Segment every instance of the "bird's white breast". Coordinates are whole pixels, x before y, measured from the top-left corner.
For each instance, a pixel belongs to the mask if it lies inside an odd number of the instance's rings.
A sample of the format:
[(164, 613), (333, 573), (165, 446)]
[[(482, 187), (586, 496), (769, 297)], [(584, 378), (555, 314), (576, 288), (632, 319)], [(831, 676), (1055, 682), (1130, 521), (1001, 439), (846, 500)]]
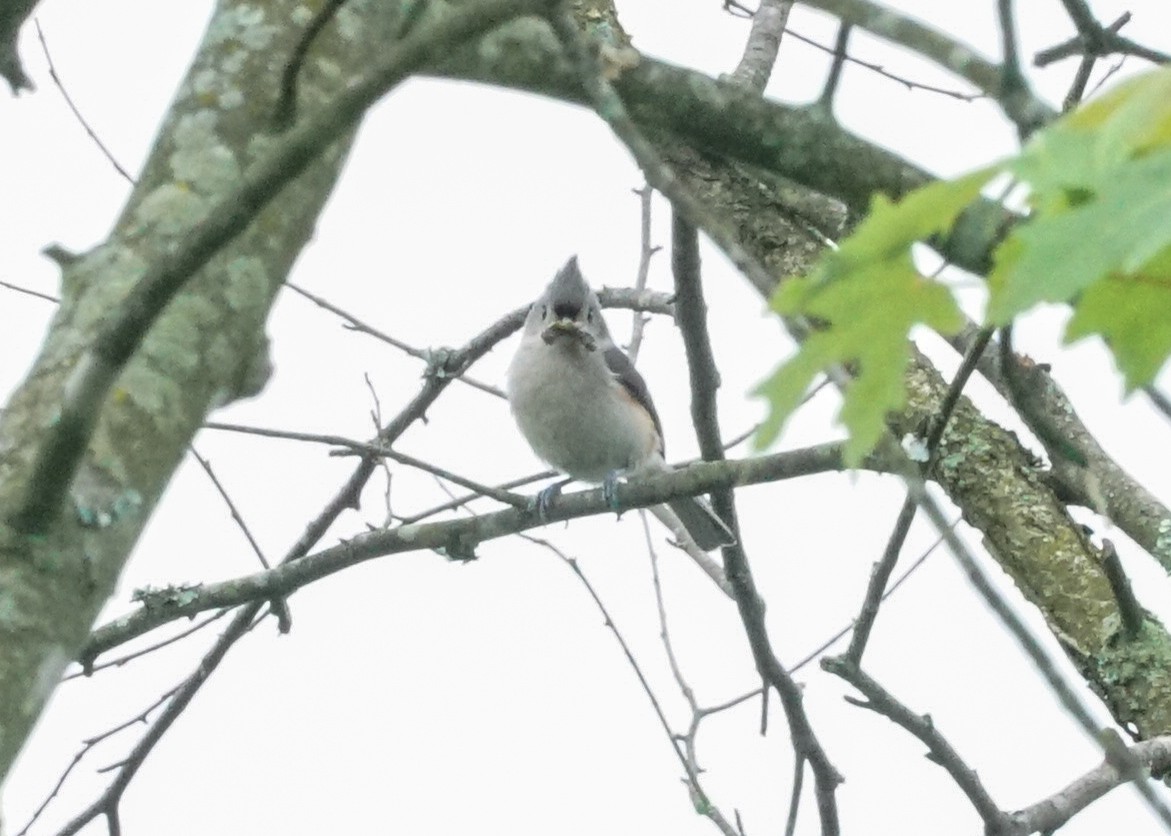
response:
[(547, 344), (537, 335), (526, 336), (514, 357), (508, 373), (507, 391), (513, 414), (523, 435), (540, 458), (578, 480), (599, 482), (615, 471), (635, 469), (658, 449), (657, 433), (648, 412), (636, 405), (605, 364), (600, 348), (590, 352), (578, 341), (563, 338)]

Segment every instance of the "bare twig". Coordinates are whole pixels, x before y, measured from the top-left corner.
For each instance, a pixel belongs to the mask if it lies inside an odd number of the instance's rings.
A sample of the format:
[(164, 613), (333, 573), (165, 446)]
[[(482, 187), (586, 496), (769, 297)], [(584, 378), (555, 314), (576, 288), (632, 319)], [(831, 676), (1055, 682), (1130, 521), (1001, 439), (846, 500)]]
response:
[[(382, 527), (388, 527), (393, 524), (395, 518), (393, 513), (392, 498), (392, 492), (393, 480), (391, 471), (386, 457), (381, 457), (380, 466), (385, 478), (384, 503), (386, 513)], [(381, 435), (381, 428), (384, 426), (380, 400), (368, 373), (364, 373), (363, 376), (374, 403), (374, 408), (371, 416), (375, 435)]]
[[(454, 498), (450, 501), (415, 514), (399, 518), (400, 522), (404, 524), (414, 523), (446, 511), (461, 507), (481, 497), (480, 493), (473, 493)], [(538, 482), (559, 475), (559, 471), (551, 470), (546, 470), (538, 473), (525, 476), (493, 486), (497, 490), (509, 490)], [(725, 449), (732, 449), (753, 436), (758, 428), (754, 427), (741, 433), (728, 441)], [(672, 464), (673, 469), (680, 469), (693, 464), (696, 460), (683, 461)]]
[(97, 745), (124, 730), (138, 724), (147, 722), (149, 715), (173, 696), (178, 687), (169, 690), (156, 699), (153, 703), (135, 716), (112, 728), (95, 736), (83, 740), (81, 748), (75, 753), (71, 761), (63, 771), (54, 787), (34, 812), (29, 820), (15, 836), (25, 836), (59, 792), (74, 769)]
[(1144, 387), (1144, 391), (1150, 401), (1167, 419), (1171, 420), (1171, 399), (1155, 386), (1150, 386)]
[(848, 55), (847, 51), (849, 39), (852, 28), (851, 24), (843, 22), (839, 26), (832, 54), (833, 59), (817, 103), (828, 113), (832, 113), (832, 104), (840, 82), (843, 67)]
[[(461, 508), (471, 502), (484, 497), (482, 492), (477, 491), (473, 493), (455, 497), (451, 500), (418, 513), (397, 518), (403, 524), (412, 524), (436, 515), (445, 511)], [(494, 491), (509, 491), (514, 488), (521, 487), (560, 475), (558, 471), (552, 470), (546, 470), (538, 473), (525, 476), (493, 486)]]
[(1013, 0), (997, 0), (997, 14), (1001, 34), (1002, 56), (1000, 93), (1003, 110), (1016, 126), (1019, 139), (1023, 142), (1044, 123), (1055, 116), (1050, 112), (1047, 118), (1042, 118), (1031, 103), (1038, 101), (1029, 89), (1027, 80), (1021, 69), (1018, 50), (1015, 20), (1012, 6)]
[(107, 661), (99, 665), (92, 665), (62, 677), (62, 682), (84, 677), (88, 677), (100, 671), (114, 667), (121, 667), (129, 662), (177, 642), (205, 628), (221, 618), (229, 612), (225, 609), (197, 622), (192, 626), (163, 640), (159, 641), (141, 649)]
[(790, 795), (789, 808), (784, 832), (785, 836), (794, 836), (795, 832), (803, 789), (806, 760), (800, 753), (796, 751), (793, 773), (793, 780)]
[[(661, 248), (651, 244), (652, 205), (654, 190), (646, 184), (641, 188), (633, 191), (639, 196), (640, 206), (640, 251), (639, 262), (633, 290), (640, 293), (644, 291), (647, 285), (651, 259)], [(627, 348), (627, 353), (633, 363), (637, 362), (647, 320), (642, 312), (635, 310), (632, 316), (631, 336)]]
[[(790, 673), (795, 673), (802, 668), (821, 656), (831, 647), (851, 632), (855, 628), (852, 621), (788, 668)], [(942, 536), (927, 549), (892, 583), (887, 587), (880, 600), (884, 601), (890, 597), (927, 559), (944, 542)], [(958, 523), (958, 518), (951, 526)]]
[(668, 506), (653, 506), (647, 510), (659, 520), (672, 534), (674, 538), (673, 545), (679, 549), (701, 569), (725, 595), (734, 600), (734, 591), (728, 580), (720, 562), (701, 549), (695, 543), (677, 515)]
[(58, 74), (39, 20), (34, 18), (34, 23), (38, 39), (47, 63), (50, 76), (71, 112), (101, 153), (102, 153), (118, 174), (132, 186), (135, 185), (135, 180), (119, 162), (99, 137), (82, 114), (65, 87)]
[(238, 612), (223, 634), (203, 657), (197, 667), (172, 693), (172, 697), (161, 714), (122, 762), (117, 766), (114, 779), (91, 805), (74, 817), (59, 831), (57, 836), (73, 836), (99, 816), (105, 816), (112, 833), (116, 832), (119, 803), (123, 794), (154, 747), (183, 711), (235, 642), (251, 629), (254, 617), (264, 604), (255, 603)]
[[(854, 64), (902, 86), (909, 91), (920, 90), (968, 102), (984, 98), (984, 94), (979, 92), (973, 93), (935, 86), (914, 80), (887, 70), (883, 65), (863, 60), (857, 57), (840, 52), (836, 46), (827, 46), (813, 39), (803, 35), (791, 28), (786, 28), (786, 34), (790, 37), (836, 58), (840, 54), (844, 62)], [(841, 29), (837, 40), (841, 39)]]
[(567, 555), (548, 541), (525, 535), (525, 539), (549, 549), (570, 568), (582, 583), (602, 615), (606, 626), (614, 636), (648, 699), (683, 768), (696, 810), (713, 821), (725, 836), (736, 836), (736, 831), (709, 800), (699, 783), (698, 776), (685, 755), (675, 743), (676, 737), (658, 699), (641, 669), (633, 653), (601, 599), (582, 571), (577, 560)]
[(316, 38), (332, 19), (346, 0), (327, 0), (313, 15), (284, 66), (279, 87), (279, 93), (272, 120), (274, 128), (281, 131), (286, 130), (296, 119), (297, 82), (305, 57)]
[(880, 603), (885, 597), (886, 587), (897, 561), (914, 517), (917, 505), (909, 494), (904, 501), (889, 539), (882, 558), (874, 567), (865, 597), (854, 626), (853, 636), (845, 657), (852, 665), (859, 665), (877, 615)]
[(928, 456), (934, 456), (952, 414), (966, 384), (981, 359), (993, 333), (993, 329), (986, 328), (981, 330), (972, 344), (968, 347), (962, 362), (953, 379), (934, 419), (926, 440)]
[(0, 280), (0, 286), (10, 290), (37, 298), (56, 304), (60, 302), (59, 298), (55, 296)]
[[(1076, 22), (1083, 16), (1076, 9), (1071, 15), (1079, 29), (1078, 34), (1066, 41), (1036, 53), (1033, 64), (1038, 67), (1044, 67), (1059, 60), (1076, 55), (1094, 55), (1101, 57), (1113, 54), (1119, 54), (1137, 57), (1155, 64), (1165, 64), (1171, 61), (1171, 55), (1142, 45), (1117, 33), (1131, 20), (1131, 12), (1126, 12), (1107, 28), (1092, 18), (1084, 28)], [(1075, 4), (1066, 3), (1067, 11)]]
[(691, 719), (687, 733), (681, 735), (671, 734), (672, 744), (683, 763), (688, 787), (696, 810), (711, 819), (726, 836), (735, 836), (736, 832), (710, 800), (700, 784), (701, 768), (698, 763), (696, 748), (696, 738), (701, 721), (706, 714), (700, 709), (692, 689), (683, 674), (671, 641), (658, 568), (658, 561), (649, 527), (644, 513), (642, 519), (645, 539), (652, 572), (652, 581), (660, 627), (660, 636), (673, 677), (691, 712)]
[[(313, 303), (345, 320), (353, 330), (370, 335), (415, 358), (430, 361), (431, 353), (424, 349), (419, 349), (399, 340), (372, 326), (346, 311), (334, 305), (323, 298), (308, 291), (290, 282), (286, 282), (285, 286)], [(456, 378), (461, 382), (502, 399), (506, 397), (503, 391), (496, 387), (479, 381), (469, 376), (460, 375)]]
[(826, 657), (821, 663), (824, 669), (840, 677), (858, 689), (866, 699), (862, 701), (848, 698), (850, 702), (872, 710), (888, 718), (913, 735), (928, 747), (931, 760), (946, 770), (982, 818), (987, 833), (996, 834), (1008, 832), (1010, 821), (1008, 815), (997, 806), (975, 772), (937, 729), (929, 716), (915, 714), (851, 661), (845, 657)]
[(266, 569), (272, 568), (248, 526), (239, 512), (235, 504), (215, 473), (209, 461), (201, 456), (193, 446), (189, 446), (189, 450), (211, 481), (228, 508), (231, 516), (242, 532), (262, 566)]
[(206, 422), (203, 428), (320, 444), (343, 448), (343, 451), (365, 457), (384, 457), (437, 476), (472, 491), (516, 508), (527, 508), (530, 502), (526, 497), (479, 483), (409, 455), (377, 443), (362, 442), (335, 435), (298, 432), (218, 422)]

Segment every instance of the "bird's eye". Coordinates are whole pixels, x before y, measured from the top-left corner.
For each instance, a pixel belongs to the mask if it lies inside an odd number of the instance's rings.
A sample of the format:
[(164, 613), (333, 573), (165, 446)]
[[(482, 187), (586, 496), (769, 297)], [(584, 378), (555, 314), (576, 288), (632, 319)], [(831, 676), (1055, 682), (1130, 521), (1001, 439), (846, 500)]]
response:
[(548, 309), (547, 305), (541, 305), (540, 315), (543, 320), (547, 315)]
[(592, 309), (587, 309), (586, 317), (587, 323), (592, 323), (594, 318), (594, 313)]

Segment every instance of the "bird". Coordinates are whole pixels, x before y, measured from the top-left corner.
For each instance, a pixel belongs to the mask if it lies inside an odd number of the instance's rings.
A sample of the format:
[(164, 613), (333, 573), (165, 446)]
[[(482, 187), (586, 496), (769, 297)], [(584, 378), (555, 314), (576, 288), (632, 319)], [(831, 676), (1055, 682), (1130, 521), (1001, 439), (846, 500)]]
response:
[[(603, 485), (607, 498), (616, 507), (618, 477), (670, 472), (665, 460), (662, 427), (647, 385), (627, 354), (612, 340), (596, 293), (587, 285), (575, 255), (569, 259), (527, 311), (521, 342), (508, 368), (506, 391), (513, 416), (523, 436), (539, 458), (576, 480)], [(682, 497), (667, 503), (697, 546), (706, 552), (735, 542), (735, 536), (702, 498)], [(541, 492), (537, 501), (538, 512), (545, 513), (562, 486), (557, 484)]]

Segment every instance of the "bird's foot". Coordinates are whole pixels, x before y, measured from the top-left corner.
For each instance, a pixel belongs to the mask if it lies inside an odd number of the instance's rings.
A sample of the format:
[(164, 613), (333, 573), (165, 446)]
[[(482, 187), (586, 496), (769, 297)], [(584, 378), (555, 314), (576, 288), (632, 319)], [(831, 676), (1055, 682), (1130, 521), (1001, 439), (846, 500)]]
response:
[(550, 485), (539, 492), (536, 497), (535, 502), (535, 509), (539, 518), (543, 521), (547, 519), (548, 513), (552, 506), (555, 500), (560, 494), (563, 487), (568, 482), (562, 481)]
[(603, 496), (611, 510), (620, 516), (621, 512), (620, 504), (618, 496), (618, 488), (620, 476), (620, 471), (616, 470), (610, 472), (603, 481)]

